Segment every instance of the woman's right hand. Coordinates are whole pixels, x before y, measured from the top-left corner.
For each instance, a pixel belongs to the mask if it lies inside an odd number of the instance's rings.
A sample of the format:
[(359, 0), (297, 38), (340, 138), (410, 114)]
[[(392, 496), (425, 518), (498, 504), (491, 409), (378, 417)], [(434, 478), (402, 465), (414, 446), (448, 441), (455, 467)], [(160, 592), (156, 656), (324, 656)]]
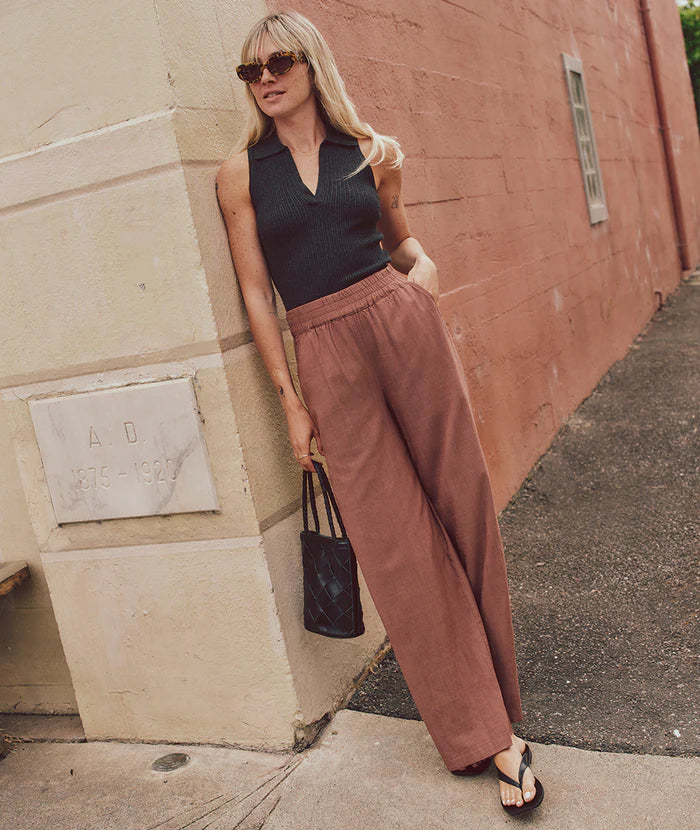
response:
[[(298, 407), (286, 412), (287, 417), (289, 437), (294, 451), (295, 457), (302, 468), (314, 473), (314, 467), (312, 462), (311, 439), (315, 437), (317, 449), (323, 456), (323, 448), (318, 430), (306, 407), (300, 403)], [(303, 459), (298, 457), (304, 455)]]

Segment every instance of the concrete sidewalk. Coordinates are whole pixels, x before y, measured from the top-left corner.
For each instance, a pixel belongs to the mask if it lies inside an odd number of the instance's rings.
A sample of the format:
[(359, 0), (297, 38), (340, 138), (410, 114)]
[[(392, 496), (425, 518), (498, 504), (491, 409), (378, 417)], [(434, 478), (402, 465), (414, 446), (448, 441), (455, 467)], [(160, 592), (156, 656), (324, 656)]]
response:
[[(696, 803), (700, 789), (700, 760), (597, 752), (533, 743), (533, 770), (546, 788), (545, 800), (530, 818), (512, 819), (499, 807), (497, 778), (493, 767), (479, 778), (458, 778), (446, 770), (422, 722), (343, 710), (328, 725), (312, 747), (299, 754), (277, 754), (211, 747), (134, 744), (111, 742), (67, 743), (18, 743), (0, 765), (0, 829), (5, 830), (231, 830), (444, 830), (488, 830), (524, 821), (546, 830), (618, 830), (645, 828), (683, 830), (696, 827)], [(186, 752), (191, 760), (175, 772), (152, 772), (152, 761), (171, 752)]]

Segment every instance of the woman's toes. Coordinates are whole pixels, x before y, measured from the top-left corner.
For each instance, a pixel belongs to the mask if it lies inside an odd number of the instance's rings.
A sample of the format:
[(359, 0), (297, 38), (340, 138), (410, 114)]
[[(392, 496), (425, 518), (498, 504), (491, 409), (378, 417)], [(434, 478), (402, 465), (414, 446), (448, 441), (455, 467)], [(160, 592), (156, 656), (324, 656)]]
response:
[(503, 785), (501, 792), (501, 800), (504, 805), (508, 805), (523, 806), (524, 802), (531, 801), (535, 795), (535, 789), (534, 785), (528, 789), (527, 784), (524, 782), (524, 792), (516, 788), (509, 785)]
[(501, 798), (502, 802), (506, 805), (512, 805), (517, 803), (521, 792), (517, 789), (509, 785), (505, 785), (501, 791)]

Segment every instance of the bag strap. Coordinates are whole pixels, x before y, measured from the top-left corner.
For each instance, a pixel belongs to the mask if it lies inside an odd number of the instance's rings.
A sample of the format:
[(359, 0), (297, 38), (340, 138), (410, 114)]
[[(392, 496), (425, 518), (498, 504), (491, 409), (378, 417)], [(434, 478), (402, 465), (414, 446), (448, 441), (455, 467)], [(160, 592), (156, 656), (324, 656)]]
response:
[(348, 538), (347, 536), (331, 485), (328, 479), (325, 469), (321, 463), (312, 459), (313, 464), (319, 477), (326, 507), (329, 525), (333, 538), (336, 538), (335, 528), (329, 503), (329, 499), (331, 501), (336, 514), (342, 537)]
[(303, 511), (303, 522), (304, 530), (308, 531), (307, 486), (310, 493), (311, 506), (313, 515), (316, 533), (320, 533), (320, 529), (319, 518), (316, 505), (312, 472), (303, 469), (302, 503)]

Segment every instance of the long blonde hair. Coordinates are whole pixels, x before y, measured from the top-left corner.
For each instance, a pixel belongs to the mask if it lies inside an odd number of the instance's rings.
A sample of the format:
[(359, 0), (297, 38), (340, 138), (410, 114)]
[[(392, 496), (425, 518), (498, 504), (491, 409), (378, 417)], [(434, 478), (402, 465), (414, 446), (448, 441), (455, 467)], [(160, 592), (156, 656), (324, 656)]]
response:
[[(323, 120), (337, 129), (358, 139), (366, 137), (372, 139), (372, 146), (366, 158), (350, 175), (354, 175), (371, 163), (380, 163), (389, 158), (391, 167), (401, 167), (404, 155), (397, 140), (393, 137), (379, 134), (367, 123), (360, 119), (353, 103), (349, 97), (328, 44), (316, 27), (308, 18), (293, 10), (289, 10), (268, 15), (255, 23), (245, 38), (241, 51), (241, 62), (255, 61), (266, 33), (281, 50), (291, 50), (306, 57), (320, 115)], [(246, 128), (231, 153), (240, 152), (275, 131), (273, 119), (261, 111), (250, 88), (246, 85), (246, 99), (248, 107)]]

